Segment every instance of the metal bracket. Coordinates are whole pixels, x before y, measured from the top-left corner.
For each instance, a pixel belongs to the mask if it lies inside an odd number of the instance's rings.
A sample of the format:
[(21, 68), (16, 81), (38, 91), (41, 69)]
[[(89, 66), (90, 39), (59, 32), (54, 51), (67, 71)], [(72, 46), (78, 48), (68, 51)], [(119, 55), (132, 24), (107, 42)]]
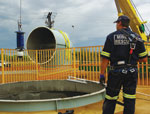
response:
[(125, 69), (123, 69), (122, 72), (123, 74), (127, 74), (128, 71)]
[(68, 79), (66, 80), (71, 81), (81, 83), (85, 83), (86, 84), (87, 83), (85, 79), (77, 78), (72, 76), (68, 76)]
[(135, 72), (135, 69), (133, 68), (131, 69), (130, 70), (131, 73)]

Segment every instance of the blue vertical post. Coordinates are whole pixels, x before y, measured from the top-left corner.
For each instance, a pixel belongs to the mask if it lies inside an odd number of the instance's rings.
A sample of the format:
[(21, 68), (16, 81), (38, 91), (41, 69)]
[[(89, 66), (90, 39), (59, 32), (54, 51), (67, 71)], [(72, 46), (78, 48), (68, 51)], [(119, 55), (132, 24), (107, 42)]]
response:
[(24, 50), (24, 32), (19, 31), (15, 32), (17, 33), (17, 49), (20, 50)]
[(24, 49), (24, 32), (20, 31), (16, 31), (17, 37), (17, 49), (16, 47), (17, 52), (17, 56), (18, 58), (22, 58), (23, 57)]

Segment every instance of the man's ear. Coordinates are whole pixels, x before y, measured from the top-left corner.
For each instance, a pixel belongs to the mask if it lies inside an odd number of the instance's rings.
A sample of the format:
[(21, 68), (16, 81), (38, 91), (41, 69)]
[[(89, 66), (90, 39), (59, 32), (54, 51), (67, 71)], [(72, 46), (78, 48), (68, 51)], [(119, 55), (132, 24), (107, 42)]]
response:
[(117, 25), (122, 26), (122, 22), (121, 21), (117, 23), (119, 24)]

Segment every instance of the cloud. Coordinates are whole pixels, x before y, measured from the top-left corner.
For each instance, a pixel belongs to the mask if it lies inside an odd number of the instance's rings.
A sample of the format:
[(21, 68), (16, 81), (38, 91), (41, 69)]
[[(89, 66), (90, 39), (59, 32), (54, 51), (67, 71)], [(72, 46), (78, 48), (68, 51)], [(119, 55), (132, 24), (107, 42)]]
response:
[[(62, 30), (68, 33), (72, 42), (73, 42), (74, 46), (82, 46), (86, 45), (87, 46), (92, 44), (95, 45), (102, 45), (104, 42), (107, 35), (115, 30), (115, 24), (113, 24), (113, 21), (116, 20), (117, 16), (117, 12), (114, 1), (106, 0), (67, 0), (61, 1), (63, 0), (22, 0), (22, 23), (23, 31), (25, 31), (26, 32), (25, 37), (25, 42), (30, 32), (35, 28), (39, 26), (45, 26), (45, 21), (47, 13), (51, 11), (54, 12), (55, 18), (55, 25), (54, 27), (59, 30)], [(2, 43), (7, 45), (5, 47), (12, 48), (16, 48), (16, 45), (14, 45), (16, 42), (16, 34), (13, 32), (17, 30), (17, 21), (19, 18), (19, 0), (1, 0), (0, 3), (0, 42), (4, 42)], [(144, 19), (149, 21), (150, 19), (149, 10), (150, 12), (149, 7), (150, 3), (149, 0), (143, 0), (141, 4), (141, 0), (134, 0), (135, 4), (139, 10)], [(15, 43), (13, 45), (9, 45), (10, 41)], [(0, 43), (0, 48), (4, 47)], [(148, 26), (150, 26), (149, 23)], [(72, 26), (73, 24), (74, 28)]]
[[(111, 29), (114, 29), (114, 26), (112, 22), (116, 19), (117, 15), (115, 14), (116, 10), (114, 12), (113, 10), (113, 15), (108, 11), (111, 10), (115, 8), (109, 0), (105, 0), (104, 2), (99, 2), (99, 0), (94, 0), (96, 1), (86, 4), (82, 4), (82, 3), (76, 7), (69, 7), (65, 8), (61, 11), (61, 15), (58, 15), (56, 18), (56, 27), (58, 26), (59, 28), (64, 27), (71, 34), (71, 38), (74, 44), (75, 43), (82, 41), (87, 41), (92, 38), (90, 37), (95, 37), (93, 39), (96, 40), (96, 39), (94, 39), (96, 37), (98, 38), (105, 37), (108, 33), (114, 31)], [(111, 8), (109, 9), (107, 8), (106, 5), (109, 7)], [(72, 25), (74, 25), (74, 28), (71, 28)], [(108, 13), (103, 13), (106, 12)], [(61, 25), (63, 24), (64, 26)], [(77, 4), (76, 2), (75, 4)], [(109, 15), (110, 14), (112, 15)], [(61, 19), (63, 20), (60, 20)]]

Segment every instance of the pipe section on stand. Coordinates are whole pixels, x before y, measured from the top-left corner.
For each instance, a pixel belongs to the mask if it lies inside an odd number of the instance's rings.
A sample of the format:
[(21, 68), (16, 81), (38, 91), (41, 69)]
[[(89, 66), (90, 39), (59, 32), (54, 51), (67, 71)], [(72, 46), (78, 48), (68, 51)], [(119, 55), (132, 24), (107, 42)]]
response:
[[(72, 45), (67, 34), (67, 33), (64, 32), (60, 30), (58, 31), (54, 29), (51, 29), (47, 27), (39, 27), (35, 29), (30, 33), (26, 43), (26, 45), (28, 52), (29, 57), (34, 61), (35, 61), (36, 54), (35, 51), (31, 51), (34, 50), (38, 50), (38, 54), (37, 52), (38, 58), (38, 63), (40, 64), (44, 64), (51, 61), (54, 57), (56, 53), (57, 57), (56, 59), (55, 57), (55, 61), (61, 59), (63, 59), (59, 56), (60, 50), (58, 49), (63, 48), (70, 48)], [(71, 54), (69, 53), (72, 53), (68, 50), (69, 51), (64, 51), (61, 53), (65, 54), (65, 58), (69, 58)], [(51, 50), (49, 54), (48, 55), (47, 54), (47, 51), (42, 51), (42, 52), (39, 50), (49, 50), (49, 49)], [(58, 62), (58, 61), (54, 63), (60, 64)], [(46, 58), (44, 55), (47, 55)]]

